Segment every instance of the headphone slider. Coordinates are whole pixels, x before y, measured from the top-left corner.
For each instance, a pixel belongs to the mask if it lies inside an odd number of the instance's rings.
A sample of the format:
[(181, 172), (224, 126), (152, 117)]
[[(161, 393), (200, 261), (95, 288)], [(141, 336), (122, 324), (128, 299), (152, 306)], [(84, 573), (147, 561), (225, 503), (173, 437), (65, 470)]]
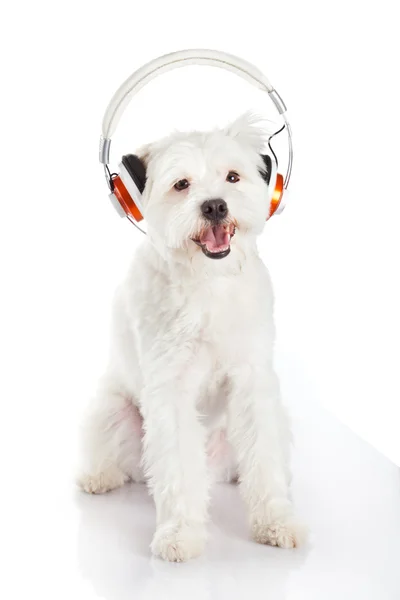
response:
[(276, 107), (279, 113), (282, 114), (286, 112), (287, 108), (283, 100), (279, 94), (275, 89), (273, 89), (267, 93), (269, 94), (271, 100), (272, 100)]
[(101, 164), (108, 165), (109, 163), (110, 147), (111, 143), (111, 139), (109, 138), (103, 138), (103, 136), (100, 137), (99, 152), (99, 160)]

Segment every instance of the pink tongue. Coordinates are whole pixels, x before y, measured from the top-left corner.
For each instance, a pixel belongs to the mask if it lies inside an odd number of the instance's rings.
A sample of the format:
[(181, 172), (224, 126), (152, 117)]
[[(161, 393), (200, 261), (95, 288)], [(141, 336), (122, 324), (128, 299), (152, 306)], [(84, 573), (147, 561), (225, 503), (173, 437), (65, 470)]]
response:
[(209, 250), (218, 250), (219, 248), (223, 248), (229, 245), (230, 241), (230, 233), (226, 232), (223, 226), (215, 226), (211, 227), (204, 231), (200, 239), (201, 243), (206, 245)]

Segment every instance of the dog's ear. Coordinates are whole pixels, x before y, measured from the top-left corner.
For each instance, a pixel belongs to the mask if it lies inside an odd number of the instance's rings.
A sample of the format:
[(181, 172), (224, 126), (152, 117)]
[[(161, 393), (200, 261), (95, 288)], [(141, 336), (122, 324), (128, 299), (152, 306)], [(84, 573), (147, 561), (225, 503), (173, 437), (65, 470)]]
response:
[(268, 139), (269, 135), (261, 125), (263, 119), (259, 116), (251, 112), (247, 112), (225, 128), (225, 133), (229, 136), (238, 140), (242, 144), (251, 148), (260, 154)]
[(149, 165), (148, 164), (150, 158), (152, 147), (152, 145), (153, 144), (149, 143), (142, 146), (138, 149), (136, 153), (137, 157), (141, 160), (145, 168)]
[(153, 148), (154, 144), (149, 143), (140, 147), (136, 152), (134, 156), (135, 162), (135, 169), (136, 173), (139, 177), (140, 184), (138, 188), (143, 195), (143, 193), (146, 186), (146, 190), (150, 189), (151, 185), (148, 178), (148, 166), (153, 152)]
[(259, 170), (262, 177), (269, 186), (269, 184), (271, 179), (272, 171), (272, 160), (270, 156), (268, 155), (261, 155), (261, 157), (264, 163), (264, 168)]
[(129, 168), (130, 165), (130, 170), (131, 176), (134, 180), (141, 194), (143, 194), (144, 189), (146, 185), (147, 179), (147, 168), (149, 161), (151, 153), (151, 144), (146, 144), (138, 149), (135, 155), (128, 155), (123, 158), (128, 161), (128, 165), (124, 165)]

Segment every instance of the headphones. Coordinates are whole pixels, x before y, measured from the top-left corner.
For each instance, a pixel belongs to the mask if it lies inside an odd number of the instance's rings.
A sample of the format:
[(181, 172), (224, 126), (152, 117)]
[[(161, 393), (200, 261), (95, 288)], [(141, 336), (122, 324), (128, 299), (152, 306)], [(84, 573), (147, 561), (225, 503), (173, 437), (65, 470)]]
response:
[[(269, 212), (268, 218), (283, 211), (285, 204), (283, 197), (287, 198), (287, 190), (292, 170), (293, 152), (291, 128), (286, 115), (286, 107), (282, 99), (263, 73), (250, 63), (227, 53), (211, 50), (184, 50), (162, 56), (146, 64), (136, 71), (121, 85), (112, 98), (107, 108), (103, 119), (99, 153), (99, 159), (103, 167), (110, 192), (109, 198), (121, 217), (127, 217), (141, 232), (146, 233), (136, 224), (143, 219), (143, 209), (142, 196), (146, 181), (146, 168), (140, 158), (132, 154), (123, 156), (119, 168), (119, 173), (110, 173), (109, 164), (111, 138), (123, 113), (133, 96), (150, 81), (156, 77), (170, 70), (188, 65), (203, 65), (223, 68), (232, 72), (245, 79), (261, 90), (267, 93), (284, 122), (283, 126), (269, 138), (268, 145), (272, 155), (262, 155), (266, 171), (261, 173), (266, 182), (270, 185)], [(288, 146), (288, 161), (285, 177), (278, 172), (278, 160), (271, 146), (271, 138), (286, 129)]]

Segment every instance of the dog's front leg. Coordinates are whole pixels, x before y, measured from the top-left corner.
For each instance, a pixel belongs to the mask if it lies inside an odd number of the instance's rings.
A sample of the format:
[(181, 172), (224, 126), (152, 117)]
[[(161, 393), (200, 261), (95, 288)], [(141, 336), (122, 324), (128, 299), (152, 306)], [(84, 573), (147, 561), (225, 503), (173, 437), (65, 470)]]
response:
[(289, 455), (290, 433), (285, 412), (281, 404), (278, 381), (271, 365), (265, 364), (258, 366), (244, 366), (234, 369), (231, 381), (231, 393), (228, 410), (228, 433), (237, 453), (241, 491), (250, 513), (250, 522), (253, 537), (257, 542), (289, 548), (297, 546), (304, 536), (305, 530), (293, 517), (291, 502), (289, 498)]
[(205, 545), (208, 489), (208, 479), (206, 463), (205, 434), (197, 413), (196, 404), (202, 377), (202, 370), (194, 356), (180, 356), (176, 352), (170, 361), (163, 360), (159, 368), (153, 363), (153, 375), (148, 379), (152, 382), (145, 386), (141, 403), (145, 431), (143, 460), (149, 487), (155, 501), (157, 517), (157, 527), (151, 547), (154, 554), (167, 560), (180, 562), (199, 555)]

